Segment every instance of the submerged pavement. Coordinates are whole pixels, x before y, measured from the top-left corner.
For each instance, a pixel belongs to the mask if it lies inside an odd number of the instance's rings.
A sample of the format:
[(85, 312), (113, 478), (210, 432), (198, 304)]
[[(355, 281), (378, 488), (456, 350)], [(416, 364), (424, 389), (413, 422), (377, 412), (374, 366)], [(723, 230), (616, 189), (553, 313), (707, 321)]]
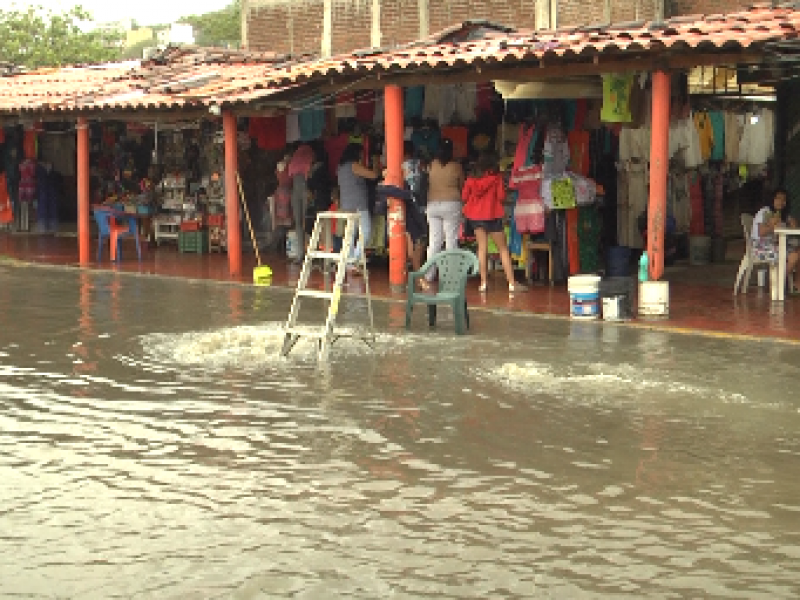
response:
[[(771, 302), (768, 288), (757, 288), (755, 275), (748, 294), (732, 295), (732, 288), (741, 255), (741, 244), (730, 243), (726, 262), (699, 266), (681, 264), (667, 268), (665, 279), (670, 282), (670, 313), (668, 319), (652, 321), (634, 319), (625, 325), (676, 331), (698, 332), (725, 337), (761, 337), (800, 341), (800, 297), (788, 297), (784, 303)], [(244, 255), (242, 275), (230, 278), (226, 254), (180, 254), (174, 246), (144, 249), (142, 262), (137, 261), (134, 247), (129, 240), (123, 251), (123, 260), (118, 264), (109, 263), (106, 249), (102, 261), (93, 260), (88, 269), (167, 276), (232, 283), (252, 284), (252, 271), (256, 263), (252, 255)], [(535, 283), (529, 292), (509, 297), (502, 272), (492, 273), (488, 293), (479, 294), (477, 277), (468, 286), (468, 305), (503, 312), (520, 312), (555, 317), (567, 317), (569, 313), (569, 298), (565, 284), (550, 286), (545, 283)], [(0, 234), (0, 256), (34, 263), (78, 266), (77, 239), (68, 236)], [(290, 263), (283, 256), (267, 253), (262, 258), (273, 270), (272, 286), (276, 288), (295, 288), (300, 267)], [(405, 299), (405, 294), (393, 294), (390, 289), (386, 263), (376, 262), (370, 270), (370, 283), (373, 296), (401, 301)], [(310, 284), (320, 289), (324, 287), (324, 279), (315, 273)], [(354, 293), (359, 293), (363, 285), (359, 279), (353, 279), (349, 288)], [(96, 257), (96, 247), (93, 243), (91, 256)]]
[[(286, 360), (278, 357), (282, 326), (293, 294), (287, 289), (216, 284), (212, 281), (126, 276), (109, 272), (0, 263), (0, 481), (0, 597), (69, 598), (492, 598), (796, 598), (800, 593), (800, 480), (800, 401), (794, 393), (800, 373), (800, 347), (791, 343), (723, 339), (513, 313), (473, 312), (471, 336), (455, 336), (447, 313), (433, 331), (418, 314), (411, 332), (403, 330), (404, 306), (397, 302), (375, 302), (377, 341), (374, 350), (350, 338), (337, 341), (328, 364), (316, 364), (311, 343), (301, 343)], [(341, 313), (346, 328), (365, 322), (364, 300), (345, 296)], [(303, 317), (320, 319), (321, 303), (310, 300)]]

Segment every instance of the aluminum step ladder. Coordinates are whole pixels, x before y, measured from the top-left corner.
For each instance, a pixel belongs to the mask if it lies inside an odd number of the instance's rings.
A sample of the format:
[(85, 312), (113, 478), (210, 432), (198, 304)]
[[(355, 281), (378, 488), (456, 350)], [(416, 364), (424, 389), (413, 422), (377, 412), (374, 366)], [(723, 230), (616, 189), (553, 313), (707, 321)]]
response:
[[(374, 323), (369, 284), (369, 279), (365, 251), (357, 262), (348, 261), (349, 252), (357, 233), (361, 235), (359, 212), (328, 211), (318, 213), (304, 259), (295, 294), (284, 330), (284, 340), (280, 355), (286, 357), (301, 337), (309, 337), (318, 341), (318, 360), (323, 362), (327, 359), (330, 346), (341, 337), (352, 337), (362, 339), (368, 346), (373, 347), (374, 341)], [(360, 333), (344, 333), (335, 331), (335, 324), (338, 313), (342, 289), (348, 264), (354, 264), (361, 269), (364, 280), (369, 323), (366, 331)], [(297, 321), (302, 298), (310, 298), (322, 299), (330, 302), (324, 324), (319, 326), (298, 325)], [(313, 262), (318, 258), (324, 261), (323, 272), (328, 273), (329, 262), (336, 262), (336, 269), (334, 281), (330, 291), (315, 290), (307, 289), (311, 272), (314, 267)], [(333, 230), (338, 221), (345, 221), (345, 230), (340, 252), (333, 252)], [(319, 250), (319, 242), (324, 228), (324, 250)]]

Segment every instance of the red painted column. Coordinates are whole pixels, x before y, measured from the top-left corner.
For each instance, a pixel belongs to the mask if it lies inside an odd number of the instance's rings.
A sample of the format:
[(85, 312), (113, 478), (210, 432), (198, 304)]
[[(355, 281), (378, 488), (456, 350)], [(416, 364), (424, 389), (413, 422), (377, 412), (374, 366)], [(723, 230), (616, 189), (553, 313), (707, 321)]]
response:
[(666, 199), (667, 193), (669, 122), (670, 92), (670, 73), (663, 71), (657, 71), (652, 74), (652, 100), (650, 174), (648, 212), (647, 247), (650, 280), (658, 280), (664, 274), (664, 242), (666, 223)]
[(241, 274), (242, 251), (239, 217), (239, 195), (237, 178), (238, 168), (237, 127), (236, 116), (229, 111), (223, 111), (224, 150), (225, 166), (224, 179), (228, 258), (230, 276), (237, 276)]
[(77, 123), (77, 223), (79, 250), (79, 263), (83, 265), (89, 263), (91, 254), (90, 247), (90, 169), (89, 146), (89, 127), (85, 118), (79, 117)]
[[(402, 165), (404, 152), (404, 134), (403, 99), (402, 88), (395, 85), (385, 86), (385, 136), (387, 163), (387, 167), (385, 180), (387, 184), (403, 187)], [(402, 201), (390, 198), (388, 204), (387, 216), (389, 241), (389, 272), (390, 288), (393, 292), (402, 292), (407, 282), (406, 259), (407, 258), (405, 220), (405, 207)]]

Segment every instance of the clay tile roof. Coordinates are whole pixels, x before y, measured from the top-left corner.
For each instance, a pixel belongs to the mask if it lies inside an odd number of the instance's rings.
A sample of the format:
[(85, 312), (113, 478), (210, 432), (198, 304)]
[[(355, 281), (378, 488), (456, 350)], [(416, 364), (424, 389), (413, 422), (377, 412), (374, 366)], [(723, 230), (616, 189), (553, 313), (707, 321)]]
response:
[(292, 64), (292, 57), (271, 53), (192, 47), (169, 47), (147, 61), (82, 67), (43, 69), (22, 73), (11, 73), (6, 77), (0, 77), (0, 113), (41, 112), (63, 112), (80, 110), (201, 107), (213, 104), (245, 102), (280, 91), (285, 88), (266, 90), (271, 69)]
[[(468, 21), (449, 28), (423, 40), (392, 49), (369, 49), (329, 58), (316, 58), (214, 48), (168, 47), (149, 61), (21, 72), (11, 65), (0, 64), (0, 114), (39, 113), (62, 113), (88, 110), (205, 107), (214, 104), (242, 104), (306, 85), (312, 90), (324, 83), (348, 83), (360, 77), (376, 77), (383, 73), (397, 74), (472, 68), (485, 64), (535, 64), (543, 60), (552, 65), (566, 65), (573, 61), (610, 54), (673, 52), (721, 52), (751, 48), (762, 49), (780, 42), (796, 42), (800, 37), (800, 11), (795, 4), (776, 7), (760, 5), (735, 13), (675, 17), (662, 23), (638, 22), (597, 25), (548, 31), (517, 30), (487, 21)], [(781, 46), (779, 51), (794, 52), (799, 48)]]
[[(800, 36), (800, 12), (795, 5), (773, 7), (768, 4), (760, 4), (743, 11), (728, 14), (692, 15), (671, 18), (662, 23), (647, 22), (617, 23), (610, 25), (595, 25), (551, 31), (522, 31), (472, 22), (452, 27), (426, 40), (413, 44), (413, 53), (408, 52), (408, 46), (391, 50), (359, 55), (354, 63), (351, 55), (300, 63), (277, 69), (272, 75), (274, 82), (306, 82), (329, 75), (338, 63), (347, 63), (355, 74), (404, 71), (421, 67), (436, 69), (504, 62), (534, 62), (548, 57), (563, 60), (612, 52), (655, 52), (667, 49), (686, 51), (701, 50), (709, 52), (745, 49)], [(471, 35), (453, 38), (454, 33), (470, 31)]]

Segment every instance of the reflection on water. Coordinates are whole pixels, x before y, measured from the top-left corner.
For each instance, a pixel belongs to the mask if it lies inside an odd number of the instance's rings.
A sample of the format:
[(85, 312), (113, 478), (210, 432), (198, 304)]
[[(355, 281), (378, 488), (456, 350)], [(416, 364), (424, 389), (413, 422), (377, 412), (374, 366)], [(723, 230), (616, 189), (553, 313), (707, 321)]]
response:
[[(7, 268), (0, 271), (0, 479), (0, 597), (132, 598), (332, 598), (513, 598), (643, 597), (798, 598), (800, 406), (795, 394), (800, 352), (792, 346), (699, 339), (609, 325), (472, 313), (472, 335), (455, 337), (449, 320), (430, 333), (421, 318), (405, 333), (403, 304), (376, 303), (377, 342), (374, 352), (357, 340), (340, 339), (324, 369), (316, 366), (312, 344), (298, 345), (288, 359), (279, 359), (280, 329), (292, 296), (287, 291), (62, 270)], [(360, 300), (345, 298), (342, 314), (354, 324), (364, 320)]]

